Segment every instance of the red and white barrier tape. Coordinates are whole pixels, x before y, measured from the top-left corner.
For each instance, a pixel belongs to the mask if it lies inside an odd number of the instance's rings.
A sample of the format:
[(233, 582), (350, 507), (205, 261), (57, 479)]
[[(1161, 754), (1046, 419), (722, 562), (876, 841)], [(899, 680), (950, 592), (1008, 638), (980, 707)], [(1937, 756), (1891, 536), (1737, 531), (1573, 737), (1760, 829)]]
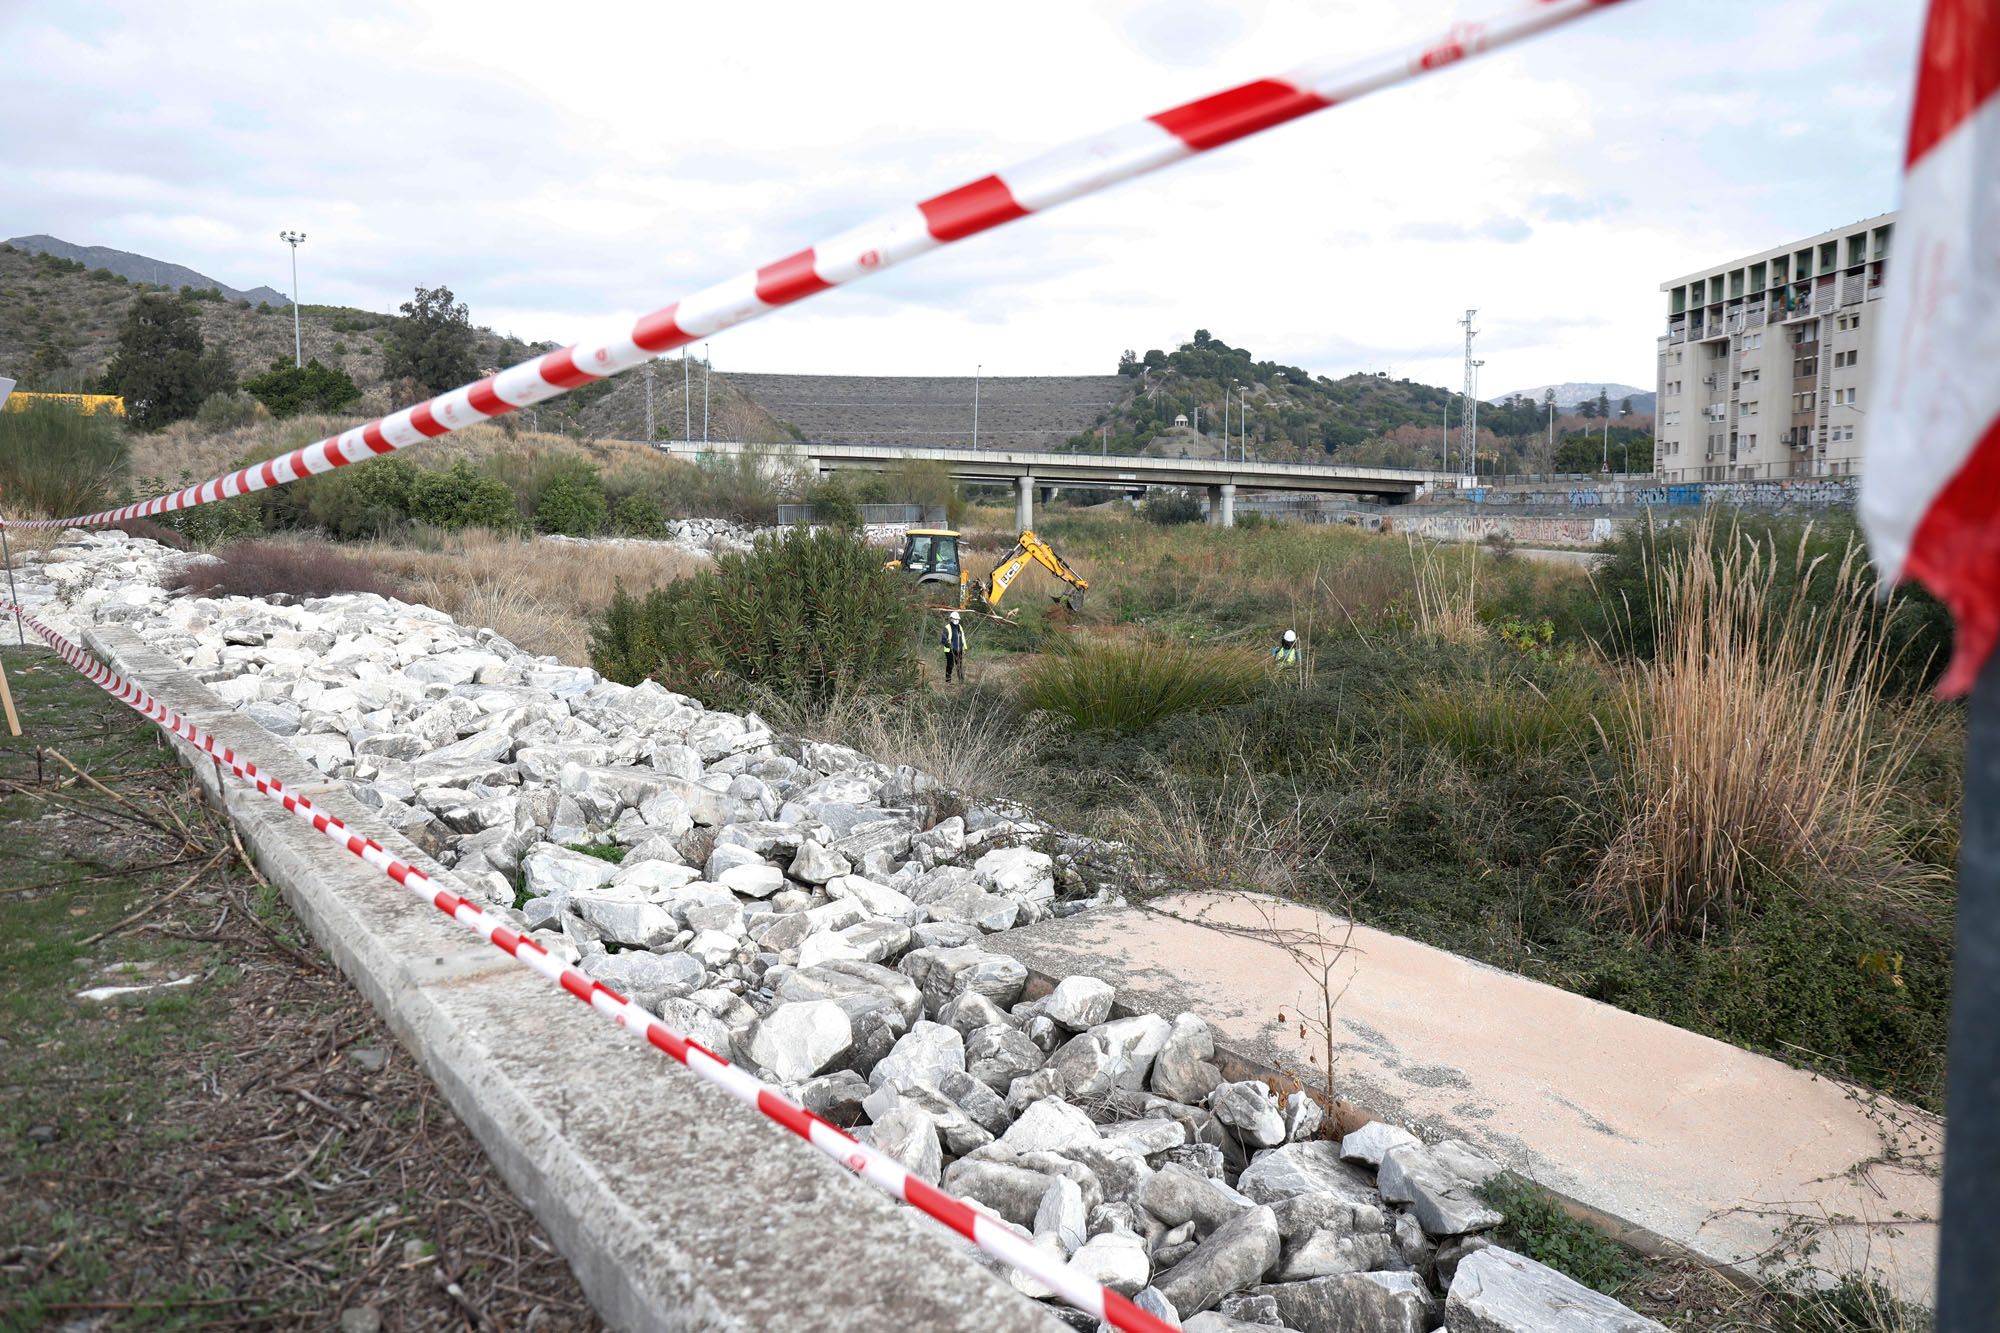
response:
[(870, 221), (828, 240), (705, 289), (600, 340), (579, 342), (270, 461), (208, 480), (180, 491), (87, 516), (15, 522), (20, 527), (67, 527), (111, 524), (261, 491), (401, 449), (560, 395), (832, 287), (849, 284), (955, 241), (1150, 172), (1299, 117), (1420, 76), (1567, 22), (1619, 0), (1534, 0), (1487, 21), (1457, 23), (1439, 40), (1354, 63), (1329, 58), (1311, 62), (1278, 77), (1252, 81), (1073, 143)]
[(1075, 1307), (1129, 1333), (1172, 1333), (1172, 1326), (1117, 1293), (1079, 1276), (1057, 1255), (1039, 1248), (1011, 1227), (910, 1173), (902, 1164), (819, 1117), (788, 1096), (672, 1029), (616, 992), (555, 958), (536, 942), (503, 925), (474, 904), (436, 885), (420, 870), (397, 859), (371, 839), (363, 838), (226, 746), (10, 602), (0, 601), (0, 613), (16, 615), (70, 664), (105, 691), (206, 754), (329, 839), (606, 1018), (679, 1061), (691, 1071), (780, 1124), (887, 1193), (938, 1220), (1012, 1268), (1029, 1275)]

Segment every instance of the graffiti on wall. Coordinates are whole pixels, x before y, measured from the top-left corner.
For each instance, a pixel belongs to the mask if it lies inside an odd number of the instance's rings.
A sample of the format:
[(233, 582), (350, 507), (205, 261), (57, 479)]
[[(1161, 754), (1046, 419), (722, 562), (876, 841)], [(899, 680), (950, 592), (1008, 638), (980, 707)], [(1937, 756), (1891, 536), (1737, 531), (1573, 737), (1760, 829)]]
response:
[(1404, 512), (1383, 520), (1382, 530), (1415, 535), (1441, 541), (1476, 542), (1498, 535), (1526, 545), (1561, 547), (1592, 546), (1608, 540), (1614, 535), (1615, 521), (1609, 517), (1586, 518), (1484, 515), (1459, 513), (1416, 514)]
[(1701, 482), (1664, 485), (1639, 485), (1621, 482), (1561, 487), (1471, 487), (1456, 493), (1455, 499), (1478, 506), (1534, 506), (1577, 509), (1624, 507), (1691, 507), (1710, 504), (1777, 510), (1852, 508), (1856, 500), (1858, 478), (1841, 477), (1725, 482)]

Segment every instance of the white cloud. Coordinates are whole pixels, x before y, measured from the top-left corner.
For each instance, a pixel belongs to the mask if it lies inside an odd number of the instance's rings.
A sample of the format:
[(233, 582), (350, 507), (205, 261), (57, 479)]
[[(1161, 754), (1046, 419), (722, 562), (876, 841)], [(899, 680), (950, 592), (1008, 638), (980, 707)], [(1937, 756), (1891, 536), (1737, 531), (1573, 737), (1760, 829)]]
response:
[[(392, 309), (414, 284), (450, 283), (483, 323), (530, 337), (569, 338), (1071, 137), (1327, 52), (1362, 53), (1461, 16), (1450, 1), (1112, 0), (1091, 7), (1037, 0), (997, 9), (928, 4), (709, 6), (371, 2), (309, 9), (223, 0), (173, 6), (106, 0), (0, 11), (11, 104), (33, 108), (32, 129), (0, 144), (0, 228), (143, 251), (244, 287), (289, 280), (280, 227), (309, 232), (300, 259), (305, 298)], [(1437, 383), (1458, 383), (1458, 315), (1480, 308), (1485, 386), (1596, 378), (1648, 382), (1664, 277), (1890, 207), (1921, 0), (1685, 0), (1623, 6), (1526, 47), (1291, 125), (1153, 178), (972, 240), (856, 288), (826, 294), (717, 339), (717, 364), (767, 370), (1006, 374), (1108, 371), (1121, 347), (1171, 346), (1196, 328), (1327, 374), (1382, 367)]]

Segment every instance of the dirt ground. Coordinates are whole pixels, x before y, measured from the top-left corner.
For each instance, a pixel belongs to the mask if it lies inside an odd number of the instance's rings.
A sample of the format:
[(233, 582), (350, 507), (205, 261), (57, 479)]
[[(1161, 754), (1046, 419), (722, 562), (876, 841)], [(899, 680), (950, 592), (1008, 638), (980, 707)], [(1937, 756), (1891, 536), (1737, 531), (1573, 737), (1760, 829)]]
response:
[[(0, 739), (0, 933), (9, 951), (0, 975), (0, 1329), (253, 1328), (371, 1330), (588, 1330), (600, 1328), (569, 1269), (405, 1051), (315, 946), (277, 894), (246, 867), (227, 826), (207, 811), (150, 724), (83, 681), (52, 655), (9, 647), (2, 654), (26, 736)], [(153, 988), (97, 1000), (78, 993), (105, 986)]]

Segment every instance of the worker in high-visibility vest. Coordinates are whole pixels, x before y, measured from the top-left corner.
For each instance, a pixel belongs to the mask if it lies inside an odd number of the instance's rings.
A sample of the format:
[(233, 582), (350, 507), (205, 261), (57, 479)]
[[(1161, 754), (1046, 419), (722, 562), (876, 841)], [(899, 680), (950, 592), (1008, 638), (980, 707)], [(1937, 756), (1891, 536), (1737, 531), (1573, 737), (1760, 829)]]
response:
[(1279, 642), (1271, 653), (1272, 659), (1281, 666), (1296, 666), (1299, 661), (1296, 631), (1288, 628), (1283, 634)]

